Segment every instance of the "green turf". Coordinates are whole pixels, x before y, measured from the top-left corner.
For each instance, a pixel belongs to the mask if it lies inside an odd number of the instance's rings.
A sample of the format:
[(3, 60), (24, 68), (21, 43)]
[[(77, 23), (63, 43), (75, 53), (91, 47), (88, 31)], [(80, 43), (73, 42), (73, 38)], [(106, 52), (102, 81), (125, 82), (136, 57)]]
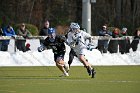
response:
[(70, 73), (70, 77), (58, 77), (61, 73), (58, 69), (57, 67), (0, 67), (0, 93), (140, 93), (140, 66), (98, 66), (96, 67), (95, 68), (97, 73), (96, 78), (91, 78), (87, 75), (86, 70), (82, 67), (71, 67)]

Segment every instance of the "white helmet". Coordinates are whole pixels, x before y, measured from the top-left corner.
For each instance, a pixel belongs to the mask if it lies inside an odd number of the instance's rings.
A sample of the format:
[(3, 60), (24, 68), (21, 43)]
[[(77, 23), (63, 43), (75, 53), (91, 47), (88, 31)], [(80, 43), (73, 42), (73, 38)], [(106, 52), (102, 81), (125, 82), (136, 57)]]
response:
[(122, 28), (122, 32), (126, 32), (127, 30), (127, 28)]
[(78, 23), (71, 22), (73, 23), (70, 24), (70, 28), (73, 29), (80, 29), (80, 27)]

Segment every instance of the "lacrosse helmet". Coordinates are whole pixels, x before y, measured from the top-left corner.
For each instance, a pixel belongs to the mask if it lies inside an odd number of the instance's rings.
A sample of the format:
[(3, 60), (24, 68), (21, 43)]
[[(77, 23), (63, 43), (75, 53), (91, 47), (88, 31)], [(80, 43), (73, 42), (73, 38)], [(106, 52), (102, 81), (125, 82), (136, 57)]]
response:
[(50, 42), (54, 42), (55, 40), (56, 34), (56, 30), (53, 28), (49, 28), (48, 30), (48, 34), (49, 40)]

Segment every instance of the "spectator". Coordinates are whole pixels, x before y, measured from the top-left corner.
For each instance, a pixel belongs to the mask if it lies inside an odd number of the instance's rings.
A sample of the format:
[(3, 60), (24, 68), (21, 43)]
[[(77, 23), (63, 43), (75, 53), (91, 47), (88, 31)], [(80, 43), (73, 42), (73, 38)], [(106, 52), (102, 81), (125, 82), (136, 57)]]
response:
[(134, 39), (131, 44), (131, 47), (133, 51), (137, 51), (138, 46), (140, 38), (140, 30), (138, 29), (137, 28), (134, 34)]
[[(11, 25), (9, 25), (5, 28), (4, 28), (3, 32), (3, 36), (13, 36), (11, 37), (15, 36), (15, 32)], [(7, 51), (8, 49), (8, 47), (10, 40), (3, 40), (2, 42), (1, 51)]]
[[(48, 29), (50, 25), (49, 21), (47, 19), (44, 23), (44, 26), (39, 33), (40, 36), (48, 36)], [(45, 41), (41, 39), (40, 42), (40, 44), (43, 44), (44, 42)]]
[(119, 50), (121, 54), (128, 53), (129, 53), (130, 45), (130, 41), (129, 37), (125, 37), (128, 36), (127, 32), (127, 28), (122, 28), (121, 33), (121, 37), (123, 37), (123, 40), (120, 40), (119, 43)]
[[(118, 47), (119, 43), (118, 40), (110, 40), (108, 50), (110, 53), (117, 53), (118, 51)], [(120, 34), (120, 30), (117, 28), (115, 28), (112, 33), (112, 38), (118, 38)]]
[(17, 49), (19, 49), (19, 51), (27, 52), (26, 51), (26, 45), (25, 47), (26, 40), (30, 35), (31, 37), (31, 34), (27, 28), (26, 30), (26, 26), (23, 22), (20, 26), (20, 27), (17, 31), (17, 35), (20, 36), (24, 37), (22, 38), (24, 39), (17, 40), (16, 43)]
[[(107, 53), (108, 47), (108, 40), (98, 40), (98, 47), (97, 47), (100, 52), (103, 53)], [(111, 36), (113, 34), (107, 30), (107, 25), (103, 25), (105, 26), (102, 26), (102, 30), (100, 31), (99, 32), (99, 36)]]

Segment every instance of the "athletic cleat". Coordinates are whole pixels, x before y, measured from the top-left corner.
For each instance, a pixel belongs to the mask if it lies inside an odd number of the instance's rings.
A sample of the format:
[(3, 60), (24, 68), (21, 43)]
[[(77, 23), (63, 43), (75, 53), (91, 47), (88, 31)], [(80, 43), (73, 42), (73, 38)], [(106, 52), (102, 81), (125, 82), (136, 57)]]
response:
[(59, 76), (60, 77), (68, 77), (70, 75), (67, 73), (65, 73)]
[(63, 74), (67, 77), (70, 75), (67, 73)]
[(91, 76), (93, 78), (95, 78), (96, 71), (93, 69), (95, 68), (91, 69), (88, 67), (86, 67), (87, 71), (90, 77)]
[(90, 77), (91, 73), (91, 72), (89, 68), (87, 66), (87, 71)]
[(93, 69), (92, 68), (91, 73), (92, 77), (90, 78), (95, 78), (96, 71)]

